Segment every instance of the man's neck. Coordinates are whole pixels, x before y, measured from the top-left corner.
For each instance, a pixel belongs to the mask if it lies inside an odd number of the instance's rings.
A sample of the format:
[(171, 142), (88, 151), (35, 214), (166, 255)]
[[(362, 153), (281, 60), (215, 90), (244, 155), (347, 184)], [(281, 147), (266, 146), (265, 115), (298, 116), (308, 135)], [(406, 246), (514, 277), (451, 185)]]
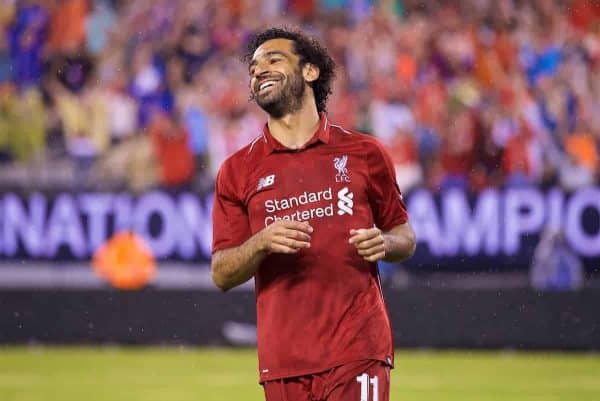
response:
[(269, 116), (267, 124), (271, 135), (280, 143), (286, 147), (292, 149), (299, 149), (309, 141), (315, 133), (319, 125), (320, 119), (314, 100), (313, 102), (304, 102), (303, 107), (297, 111), (286, 115), (278, 119)]

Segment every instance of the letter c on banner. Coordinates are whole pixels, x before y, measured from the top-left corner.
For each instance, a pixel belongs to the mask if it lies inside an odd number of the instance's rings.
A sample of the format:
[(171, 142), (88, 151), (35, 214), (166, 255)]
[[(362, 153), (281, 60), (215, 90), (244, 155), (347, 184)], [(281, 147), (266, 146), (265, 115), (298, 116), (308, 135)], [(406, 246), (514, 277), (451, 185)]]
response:
[(582, 214), (585, 209), (590, 207), (595, 208), (596, 213), (600, 214), (600, 190), (596, 188), (590, 188), (581, 190), (575, 193), (568, 203), (565, 226), (565, 234), (568, 241), (575, 251), (584, 256), (591, 257), (600, 256), (600, 220), (595, 222), (596, 233), (593, 234), (585, 232), (582, 220)]

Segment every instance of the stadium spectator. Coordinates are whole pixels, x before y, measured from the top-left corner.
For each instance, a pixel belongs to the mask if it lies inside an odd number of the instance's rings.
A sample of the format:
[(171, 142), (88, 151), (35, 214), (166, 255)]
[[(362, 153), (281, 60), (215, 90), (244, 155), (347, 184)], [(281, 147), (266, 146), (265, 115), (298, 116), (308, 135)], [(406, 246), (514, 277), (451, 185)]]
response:
[(158, 64), (162, 62), (159, 57), (155, 56), (154, 51), (149, 45), (140, 45), (136, 50), (133, 56), (132, 67), (132, 77), (130, 91), (139, 105), (139, 116), (138, 114), (139, 125), (143, 127), (147, 126), (152, 117), (152, 112), (156, 110), (169, 111), (171, 104), (171, 94), (167, 91), (164, 74), (159, 68)]
[(88, 11), (88, 0), (55, 0), (50, 2), (50, 8), (51, 16), (48, 35), (48, 44), (50, 51), (58, 53), (69, 53), (74, 49), (81, 48), (85, 42), (86, 38), (85, 22)]
[(18, 122), (16, 122), (15, 111), (15, 88), (13, 83), (9, 81), (0, 82), (0, 161), (3, 162), (11, 161), (13, 153), (9, 142), (11, 137), (9, 133), (18, 128)]
[(105, 91), (104, 95), (107, 109), (110, 135), (112, 145), (116, 145), (120, 143), (128, 137), (134, 135), (137, 129), (138, 105), (132, 96), (127, 91), (126, 84), (126, 76), (121, 72), (116, 72), (105, 87)]
[(40, 92), (34, 87), (18, 92), (14, 84), (6, 81), (0, 84), (0, 160), (7, 159), (22, 163), (32, 161), (35, 157), (40, 158), (45, 150), (45, 112)]
[(11, 60), (14, 71), (14, 79), (19, 86), (40, 85), (40, 81), (42, 74), (42, 55), (47, 37), (47, 32), (49, 17), (49, 12), (40, 2), (33, 0), (23, 1), (18, 8), (12, 24), (9, 29), (8, 34), (10, 46)]
[(134, 193), (139, 193), (156, 188), (159, 184), (159, 177), (160, 173), (154, 150), (154, 146), (150, 137), (144, 133), (138, 133), (127, 137), (111, 148), (101, 159), (95, 176), (102, 177), (102, 182), (106, 182), (110, 188), (124, 189)]
[(507, 178), (507, 182), (511, 185), (530, 184), (535, 182), (536, 175), (540, 173), (541, 168), (539, 159), (540, 155), (536, 152), (539, 148), (532, 131), (525, 122), (521, 121), (518, 125), (516, 131), (507, 141), (504, 148), (503, 167), (504, 173)]
[(154, 153), (160, 169), (160, 184), (167, 188), (174, 188), (183, 187), (191, 182), (193, 173), (195, 169), (195, 162), (189, 144), (188, 132), (182, 127), (177, 125), (170, 116), (161, 112), (157, 111), (153, 113), (152, 121), (149, 126), (148, 131), (152, 140)]
[(94, 2), (93, 11), (89, 14), (88, 14), (85, 22), (86, 34), (86, 47), (89, 52), (94, 55), (100, 54), (105, 48), (112, 30), (114, 28), (117, 18), (114, 11), (110, 7), (107, 0), (98, 0)]
[(208, 165), (209, 165), (208, 153), (209, 153), (208, 143), (210, 135), (210, 114), (209, 110), (210, 100), (204, 92), (204, 84), (201, 78), (200, 74), (196, 74), (193, 81), (190, 86), (186, 86), (178, 93), (177, 104), (177, 111), (182, 117), (184, 125), (189, 134), (189, 147), (194, 156), (197, 172), (197, 177), (201, 180), (206, 182), (210, 181)]
[(209, 141), (209, 146), (213, 176), (216, 176), (219, 167), (225, 159), (242, 145), (246, 144), (253, 140), (256, 132), (260, 132), (262, 126), (261, 121), (255, 114), (250, 113), (246, 113), (244, 108), (234, 108), (229, 113), (225, 119), (214, 121), (209, 130), (211, 134)]

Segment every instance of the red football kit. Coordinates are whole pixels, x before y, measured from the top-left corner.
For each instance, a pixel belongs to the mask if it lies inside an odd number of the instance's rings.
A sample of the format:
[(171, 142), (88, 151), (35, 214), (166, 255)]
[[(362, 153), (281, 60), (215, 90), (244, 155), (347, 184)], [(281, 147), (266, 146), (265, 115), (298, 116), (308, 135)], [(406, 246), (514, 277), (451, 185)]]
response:
[(269, 224), (280, 219), (308, 221), (314, 230), (311, 236), (311, 247), (292, 254), (272, 254), (266, 257), (255, 274), (260, 382), (313, 374), (358, 361), (375, 360), (393, 366), (393, 348), (391, 327), (381, 291), (376, 264), (365, 261), (358, 253), (354, 245), (348, 243), (351, 229), (378, 227), (384, 232), (407, 221), (407, 214), (389, 156), (373, 137), (349, 131), (329, 123), (325, 115), (321, 114), (318, 130), (303, 148), (295, 150), (284, 147), (270, 133), (266, 124), (262, 135), (226, 160), (218, 173), (213, 211), (213, 252), (240, 245)]

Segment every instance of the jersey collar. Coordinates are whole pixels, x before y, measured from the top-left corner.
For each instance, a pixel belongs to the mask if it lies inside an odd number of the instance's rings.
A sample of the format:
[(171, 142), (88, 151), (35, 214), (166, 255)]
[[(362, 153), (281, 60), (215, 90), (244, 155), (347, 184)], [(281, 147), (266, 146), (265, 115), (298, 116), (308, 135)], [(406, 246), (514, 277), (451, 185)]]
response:
[(330, 138), (330, 125), (324, 112), (319, 113), (320, 119), (319, 125), (315, 133), (307, 143), (302, 148), (296, 149), (292, 149), (288, 148), (275, 139), (271, 134), (268, 128), (268, 124), (265, 124), (263, 130), (263, 136), (265, 143), (267, 155), (274, 152), (291, 152), (305, 149), (319, 142), (327, 144)]

